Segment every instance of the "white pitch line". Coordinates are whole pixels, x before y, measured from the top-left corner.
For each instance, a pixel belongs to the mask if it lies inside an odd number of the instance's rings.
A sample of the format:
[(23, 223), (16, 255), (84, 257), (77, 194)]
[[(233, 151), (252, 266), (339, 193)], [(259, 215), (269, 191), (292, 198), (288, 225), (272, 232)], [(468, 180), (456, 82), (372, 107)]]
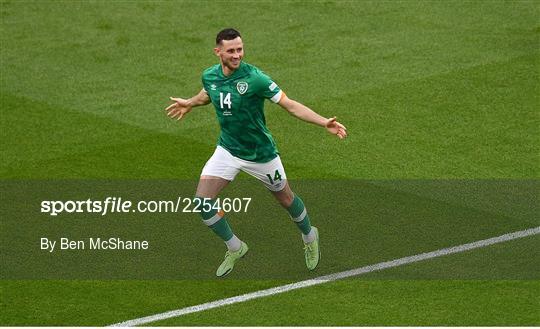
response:
[(540, 234), (540, 226), (506, 234), (500, 236), (456, 246), (388, 261), (375, 264), (346, 271), (327, 275), (312, 279), (258, 291), (188, 307), (113, 324), (110, 326), (135, 326), (184, 315), (198, 312), (259, 298), (278, 294), (294, 290), (321, 284), (368, 273), (412, 263), (443, 256), (462, 252), (529, 236)]

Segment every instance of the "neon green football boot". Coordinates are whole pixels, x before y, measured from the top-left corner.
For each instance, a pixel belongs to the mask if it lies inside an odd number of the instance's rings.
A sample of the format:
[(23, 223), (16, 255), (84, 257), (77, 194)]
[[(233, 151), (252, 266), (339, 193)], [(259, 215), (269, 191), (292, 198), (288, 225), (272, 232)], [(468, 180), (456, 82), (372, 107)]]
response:
[(249, 249), (246, 243), (245, 244), (242, 240), (240, 250), (234, 252), (228, 251), (226, 252), (224, 260), (219, 267), (216, 272), (216, 276), (221, 277), (225, 276), (233, 270), (235, 263), (247, 253)]
[(310, 243), (304, 243), (305, 258), (306, 264), (307, 267), (310, 271), (315, 269), (317, 266), (319, 262), (320, 258), (319, 239), (319, 235), (318, 230), (316, 227), (312, 226), (312, 231), (313, 229), (316, 236), (316, 237), (314, 241)]

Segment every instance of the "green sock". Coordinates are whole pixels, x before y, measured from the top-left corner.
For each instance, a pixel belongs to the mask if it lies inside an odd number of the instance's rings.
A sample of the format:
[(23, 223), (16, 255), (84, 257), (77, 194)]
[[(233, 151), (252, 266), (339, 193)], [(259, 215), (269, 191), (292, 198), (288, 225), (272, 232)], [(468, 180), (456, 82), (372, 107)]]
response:
[(302, 232), (304, 235), (308, 235), (311, 230), (310, 220), (303, 202), (296, 194), (291, 205), (287, 210), (290, 214), (291, 218)]
[(233, 237), (233, 233), (225, 217), (223, 217), (214, 224), (210, 226), (209, 226), (213, 231), (216, 234), (224, 241), (228, 241), (229, 240)]
[[(233, 233), (224, 215), (223, 211), (218, 211), (212, 207), (208, 212), (203, 205), (204, 199), (197, 197), (194, 199), (200, 199), (201, 201), (200, 213), (202, 217), (204, 223), (216, 234), (224, 241), (228, 241), (233, 237)], [(215, 200), (210, 200), (210, 202), (213, 206)]]

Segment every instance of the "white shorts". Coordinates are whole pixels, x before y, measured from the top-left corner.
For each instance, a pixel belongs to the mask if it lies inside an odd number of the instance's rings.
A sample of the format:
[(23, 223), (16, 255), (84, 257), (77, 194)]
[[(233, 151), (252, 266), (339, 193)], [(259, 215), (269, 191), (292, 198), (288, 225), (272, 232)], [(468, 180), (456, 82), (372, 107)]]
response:
[(243, 171), (259, 180), (271, 191), (280, 191), (285, 187), (286, 177), (285, 171), (279, 156), (266, 163), (258, 163), (244, 160), (233, 156), (229, 151), (218, 145), (214, 153), (204, 166), (201, 175), (214, 176), (233, 181), (237, 174), (241, 171)]

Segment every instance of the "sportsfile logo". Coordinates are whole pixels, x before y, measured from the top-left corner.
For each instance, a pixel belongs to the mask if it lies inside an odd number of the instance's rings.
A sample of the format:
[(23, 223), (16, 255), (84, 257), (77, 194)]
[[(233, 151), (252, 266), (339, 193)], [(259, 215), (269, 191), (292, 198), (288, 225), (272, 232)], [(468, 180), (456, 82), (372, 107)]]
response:
[(45, 200), (41, 202), (40, 212), (55, 216), (64, 213), (96, 213), (102, 216), (115, 213), (176, 213), (180, 212), (189, 213), (197, 213), (209, 211), (213, 209), (222, 210), (225, 212), (247, 212), (252, 198), (227, 198), (211, 200), (211, 199), (188, 198), (179, 196), (176, 200), (142, 200), (135, 202), (118, 197), (108, 197), (103, 200)]

